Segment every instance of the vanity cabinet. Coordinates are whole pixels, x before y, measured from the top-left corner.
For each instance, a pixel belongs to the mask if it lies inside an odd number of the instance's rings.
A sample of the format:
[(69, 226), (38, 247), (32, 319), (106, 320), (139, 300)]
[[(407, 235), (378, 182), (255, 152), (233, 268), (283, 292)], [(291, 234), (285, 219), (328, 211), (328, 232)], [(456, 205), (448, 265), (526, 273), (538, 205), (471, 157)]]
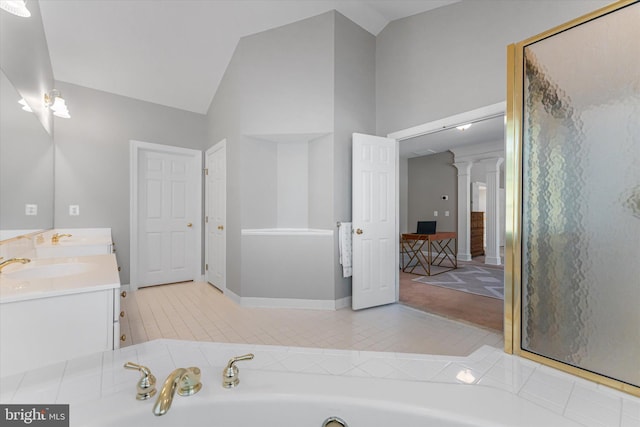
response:
[(3, 304), (0, 313), (0, 325), (2, 344), (0, 351), (0, 376), (5, 376), (73, 358), (113, 349), (118, 340), (114, 340), (114, 333), (119, 333), (118, 320), (119, 311), (113, 302), (121, 298), (116, 290), (97, 291), (28, 300)]
[[(120, 344), (120, 308), (121, 292), (115, 256), (111, 254), (71, 258), (71, 262), (81, 258), (83, 264), (92, 266), (84, 272), (56, 278), (14, 279), (3, 271), (0, 282), (0, 377), (6, 376), (42, 367), (71, 359), (118, 348)], [(61, 262), (54, 259), (33, 260), (27, 265), (41, 268), (50, 263)]]

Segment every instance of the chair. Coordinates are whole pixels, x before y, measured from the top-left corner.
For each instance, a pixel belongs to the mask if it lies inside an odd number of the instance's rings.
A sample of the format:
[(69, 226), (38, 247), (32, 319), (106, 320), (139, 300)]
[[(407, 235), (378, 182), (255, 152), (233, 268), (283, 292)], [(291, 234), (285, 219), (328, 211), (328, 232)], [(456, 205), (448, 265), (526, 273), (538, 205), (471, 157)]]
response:
[(418, 221), (417, 226), (417, 234), (435, 234), (436, 232), (436, 221)]

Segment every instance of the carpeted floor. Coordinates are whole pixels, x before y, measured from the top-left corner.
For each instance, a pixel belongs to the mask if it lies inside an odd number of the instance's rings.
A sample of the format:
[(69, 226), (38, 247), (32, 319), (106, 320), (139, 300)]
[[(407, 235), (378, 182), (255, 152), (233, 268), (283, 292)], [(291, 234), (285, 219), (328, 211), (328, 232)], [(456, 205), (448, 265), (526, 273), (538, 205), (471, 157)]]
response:
[(438, 286), (458, 291), (504, 300), (504, 272), (502, 269), (488, 268), (483, 266), (463, 265), (457, 269), (430, 276), (421, 276), (412, 280), (420, 283)]
[[(400, 271), (400, 303), (427, 312), (498, 331), (503, 331), (503, 301), (499, 299), (462, 292), (438, 286), (430, 285), (414, 281), (415, 278), (423, 277)], [(483, 266), (482, 261), (474, 258), (474, 262), (460, 262), (459, 266), (476, 265)], [(494, 269), (501, 271), (500, 266)]]

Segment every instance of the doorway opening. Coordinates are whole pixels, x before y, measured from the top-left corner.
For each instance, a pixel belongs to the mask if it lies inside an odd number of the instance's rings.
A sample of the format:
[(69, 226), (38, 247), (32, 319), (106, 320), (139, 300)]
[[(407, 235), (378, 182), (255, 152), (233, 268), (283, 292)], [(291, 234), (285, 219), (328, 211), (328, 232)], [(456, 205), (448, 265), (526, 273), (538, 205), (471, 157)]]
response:
[[(497, 239), (499, 248), (503, 247), (504, 223), (503, 173), (500, 168), (504, 153), (504, 103), (500, 103), (390, 134), (398, 140), (400, 156), (400, 233), (415, 232), (416, 220), (438, 220), (437, 231), (456, 231), (458, 236), (458, 269), (434, 276), (420, 276), (400, 271), (399, 286), (399, 302), (420, 310), (497, 331), (503, 331), (504, 291), (503, 248), (499, 256), (488, 257), (491, 265), (486, 264), (486, 245), (489, 238)], [(473, 232), (471, 228), (473, 211), (482, 212), (480, 223), (480, 251), (474, 258), (471, 254)], [(423, 159), (426, 169), (442, 169), (443, 176), (422, 176), (420, 181), (411, 182), (421, 175), (410, 168), (420, 167)], [(473, 123), (472, 128), (462, 132), (454, 128), (461, 123)], [(427, 165), (430, 158), (434, 164)], [(498, 203), (490, 208), (490, 203)], [(495, 240), (493, 250), (497, 249)], [(467, 193), (462, 195), (461, 188)], [(488, 185), (493, 185), (489, 192)]]

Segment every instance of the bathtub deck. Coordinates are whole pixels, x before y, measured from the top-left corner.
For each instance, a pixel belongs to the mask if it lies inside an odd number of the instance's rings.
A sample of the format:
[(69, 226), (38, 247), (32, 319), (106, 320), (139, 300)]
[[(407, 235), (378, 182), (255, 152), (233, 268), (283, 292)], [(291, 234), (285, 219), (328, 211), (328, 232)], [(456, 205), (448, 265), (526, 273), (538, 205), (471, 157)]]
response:
[[(640, 399), (580, 379), (534, 362), (505, 354), (496, 348), (485, 346), (467, 357), (274, 346), (166, 340), (156, 340), (150, 342), (56, 364), (43, 369), (3, 378), (0, 384), (0, 402), (5, 404), (16, 403), (58, 403), (71, 405), (71, 425), (74, 426), (74, 409), (91, 402), (99, 403), (99, 399), (122, 398), (132, 408), (142, 407), (153, 422), (150, 406), (134, 399), (136, 373), (122, 368), (125, 361), (133, 361), (149, 367), (160, 380), (177, 367), (197, 366), (203, 369), (203, 389), (214, 389), (229, 396), (238, 396), (219, 386), (219, 374), (230, 357), (250, 352), (256, 354), (254, 359), (244, 363), (241, 369), (244, 383), (240, 385), (240, 391), (250, 391), (252, 384), (252, 373), (302, 373), (325, 377), (339, 376), (346, 380), (350, 377), (406, 381), (415, 386), (420, 383), (462, 385), (478, 392), (497, 390), (497, 395), (507, 396), (515, 408), (520, 400), (526, 405), (534, 404), (559, 422), (540, 424), (528, 419), (527, 425), (575, 425), (624, 427), (637, 426), (640, 421)], [(473, 402), (454, 402), (456, 408), (463, 409)], [(175, 407), (179, 408), (190, 402), (178, 397)], [(499, 425), (521, 425), (517, 422)], [(430, 405), (427, 398), (423, 405)]]

